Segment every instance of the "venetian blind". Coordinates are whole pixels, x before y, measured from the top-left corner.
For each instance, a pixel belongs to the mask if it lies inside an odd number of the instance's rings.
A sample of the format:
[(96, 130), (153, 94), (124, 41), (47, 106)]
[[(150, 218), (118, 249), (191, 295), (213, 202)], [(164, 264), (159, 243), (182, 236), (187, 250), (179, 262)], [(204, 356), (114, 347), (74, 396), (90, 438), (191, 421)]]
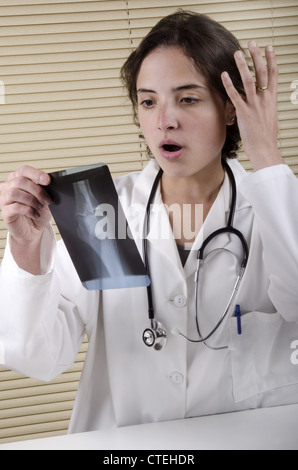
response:
[[(279, 92), (280, 146), (285, 160), (298, 176), (297, 136), (298, 118), (298, 39), (298, 8), (296, 0), (210, 0), (206, 1), (140, 0), (85, 1), (71, 0), (1, 0), (0, 9), (0, 181), (4, 181), (10, 172), (25, 163), (49, 171), (101, 161), (108, 164), (114, 176), (142, 169), (146, 162), (145, 152), (132, 122), (130, 105), (126, 99), (118, 78), (120, 67), (131, 50), (160, 18), (182, 8), (207, 14), (231, 30), (245, 47), (249, 39), (256, 39), (262, 48), (269, 43), (274, 44), (280, 69)], [(0, 372), (0, 442), (56, 435), (66, 432), (87, 346), (85, 341), (75, 363), (70, 370), (47, 385), (2, 368)], [(0, 258), (3, 252), (6, 236), (4, 225), (0, 219)], [(250, 169), (250, 164), (241, 152), (240, 159), (246, 169)]]

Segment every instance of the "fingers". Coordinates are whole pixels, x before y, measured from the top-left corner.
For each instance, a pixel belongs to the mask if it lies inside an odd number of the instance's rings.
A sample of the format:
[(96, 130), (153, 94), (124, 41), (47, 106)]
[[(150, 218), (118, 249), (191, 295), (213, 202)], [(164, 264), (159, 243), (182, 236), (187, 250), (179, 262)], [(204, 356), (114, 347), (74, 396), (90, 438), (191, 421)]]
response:
[[(235, 54), (235, 61), (241, 77), (246, 97), (246, 101), (255, 99), (256, 95), (264, 98), (268, 94), (276, 94), (278, 82), (278, 69), (275, 54), (272, 46), (268, 45), (265, 49), (265, 54), (266, 62), (263, 57), (261, 50), (255, 41), (250, 41), (248, 46), (253, 62), (255, 70), (255, 79), (250, 71), (245, 57), (242, 51), (237, 51)], [(225, 71), (222, 75), (222, 80), (228, 95), (234, 105), (241, 105), (240, 96), (235, 89), (231, 80), (228, 74)]]
[(3, 219), (8, 227), (20, 216), (24, 216), (29, 219), (34, 219), (32, 220), (40, 219), (43, 208), (38, 211), (31, 206), (21, 203), (15, 202), (9, 205), (2, 205), (2, 213)]
[(256, 89), (255, 85), (255, 81), (248, 67), (246, 59), (242, 51), (238, 50), (234, 55), (236, 64), (240, 74), (244, 88), (246, 96), (247, 97), (248, 97), (254, 94)]
[(236, 109), (236, 113), (237, 115), (237, 111), (241, 106), (243, 99), (242, 98), (234, 86), (234, 85), (228, 73), (227, 72), (223, 72), (221, 76), (223, 84), (227, 93), (228, 97), (229, 97), (231, 102), (235, 108)]
[(38, 217), (40, 211), (51, 203), (51, 200), (47, 192), (43, 188), (40, 184), (49, 184), (51, 178), (46, 173), (31, 167), (26, 166), (17, 170), (9, 176), (8, 180), (0, 185), (0, 201), (2, 208), (3, 215), (9, 213), (17, 213), (31, 217)]
[(274, 50), (272, 46), (267, 46), (265, 50), (265, 54), (267, 63), (268, 75), (268, 90), (272, 93), (277, 93), (278, 79), (278, 67)]
[(269, 92), (276, 93), (278, 82), (278, 69), (275, 55), (273, 47), (269, 44), (265, 49), (265, 53), (266, 63), (263, 57), (261, 51), (259, 47), (255, 41), (250, 41), (248, 45), (254, 64), (256, 75), (256, 86), (262, 88), (266, 86)]
[(23, 204), (31, 207), (37, 210), (41, 209), (46, 203), (43, 199), (42, 188), (33, 183), (28, 180), (21, 177), (17, 177), (13, 180), (13, 184), (7, 185), (5, 188), (4, 184), (0, 192), (4, 194), (1, 199), (3, 205), (8, 205), (12, 204), (17, 203)]
[(268, 85), (268, 76), (267, 67), (262, 55), (261, 51), (259, 47), (256, 43), (255, 41), (250, 41), (248, 45), (249, 50), (252, 58), (253, 60), (256, 76), (256, 86), (261, 87), (259, 88), (267, 87)]
[(15, 177), (16, 176), (22, 176), (38, 184), (46, 186), (50, 183), (50, 176), (46, 173), (33, 167), (29, 166), (23, 166), (16, 170), (15, 172), (10, 175), (9, 179), (11, 179)]

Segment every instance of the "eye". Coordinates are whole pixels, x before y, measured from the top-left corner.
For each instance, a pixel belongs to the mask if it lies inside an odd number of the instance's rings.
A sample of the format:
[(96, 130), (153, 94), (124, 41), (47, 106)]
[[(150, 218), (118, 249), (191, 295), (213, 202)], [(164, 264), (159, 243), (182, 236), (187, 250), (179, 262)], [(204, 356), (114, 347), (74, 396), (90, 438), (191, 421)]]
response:
[(197, 104), (199, 101), (199, 99), (192, 97), (184, 97), (181, 99), (181, 103), (182, 102), (186, 104)]
[(147, 99), (145, 100), (144, 100), (139, 104), (142, 106), (146, 108), (150, 108), (153, 107), (154, 103), (153, 100)]

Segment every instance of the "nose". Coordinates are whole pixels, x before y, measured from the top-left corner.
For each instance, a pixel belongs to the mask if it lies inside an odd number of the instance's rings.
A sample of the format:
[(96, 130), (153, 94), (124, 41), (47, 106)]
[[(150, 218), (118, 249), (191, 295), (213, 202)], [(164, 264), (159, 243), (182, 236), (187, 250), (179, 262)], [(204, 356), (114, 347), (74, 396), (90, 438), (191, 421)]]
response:
[(178, 128), (178, 120), (176, 115), (173, 109), (169, 106), (164, 106), (159, 110), (158, 121), (158, 129), (163, 131), (168, 130), (173, 130)]

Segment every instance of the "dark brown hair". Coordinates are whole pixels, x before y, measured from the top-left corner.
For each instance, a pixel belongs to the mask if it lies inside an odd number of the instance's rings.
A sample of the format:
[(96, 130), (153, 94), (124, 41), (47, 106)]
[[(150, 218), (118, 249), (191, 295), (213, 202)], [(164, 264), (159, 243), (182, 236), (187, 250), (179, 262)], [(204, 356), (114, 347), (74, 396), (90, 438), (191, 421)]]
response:
[[(244, 95), (242, 81), (234, 57), (235, 52), (242, 49), (237, 39), (224, 27), (207, 16), (197, 13), (180, 10), (164, 18), (158, 22), (142, 41), (135, 51), (131, 53), (121, 70), (121, 79), (128, 92), (133, 107), (134, 121), (138, 126), (137, 97), (136, 82), (143, 60), (155, 49), (161, 46), (176, 46), (182, 49), (185, 54), (193, 60), (200, 73), (207, 79), (210, 88), (214, 90), (226, 103), (229, 99), (221, 80), (221, 75), (224, 70), (228, 72), (238, 92)], [(227, 127), (226, 140), (222, 150), (222, 158), (236, 158), (240, 143), (240, 135), (237, 120), (233, 125)]]

